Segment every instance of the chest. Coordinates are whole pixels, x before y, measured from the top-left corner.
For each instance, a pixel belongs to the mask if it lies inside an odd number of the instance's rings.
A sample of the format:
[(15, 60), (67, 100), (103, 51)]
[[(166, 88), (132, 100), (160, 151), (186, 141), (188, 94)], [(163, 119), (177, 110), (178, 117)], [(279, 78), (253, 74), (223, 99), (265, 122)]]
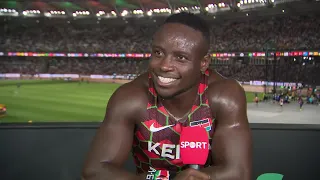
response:
[(215, 124), (215, 120), (212, 114), (209, 106), (204, 105), (202, 106), (198, 106), (193, 108), (191, 112), (188, 115), (184, 122), (179, 122), (175, 120), (168, 114), (164, 108), (158, 107), (151, 107), (146, 110), (146, 116), (140, 123), (136, 125), (135, 130), (136, 137), (139, 141), (148, 142), (153, 144), (157, 144), (160, 148), (164, 145), (175, 146), (179, 144), (180, 134), (183, 127), (192, 126), (199, 126), (205, 128), (208, 134), (208, 138), (212, 139), (214, 132)]

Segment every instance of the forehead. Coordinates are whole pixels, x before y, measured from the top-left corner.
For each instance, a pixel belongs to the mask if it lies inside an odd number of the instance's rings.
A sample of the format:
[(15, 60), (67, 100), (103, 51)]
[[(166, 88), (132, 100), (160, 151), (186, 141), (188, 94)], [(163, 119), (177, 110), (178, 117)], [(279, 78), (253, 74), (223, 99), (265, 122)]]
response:
[(188, 50), (200, 48), (201, 45), (203, 41), (203, 37), (201, 32), (194, 29), (185, 25), (177, 23), (169, 23), (164, 25), (155, 33), (155, 34), (153, 38), (153, 45), (174, 50), (174, 49), (179, 50)]

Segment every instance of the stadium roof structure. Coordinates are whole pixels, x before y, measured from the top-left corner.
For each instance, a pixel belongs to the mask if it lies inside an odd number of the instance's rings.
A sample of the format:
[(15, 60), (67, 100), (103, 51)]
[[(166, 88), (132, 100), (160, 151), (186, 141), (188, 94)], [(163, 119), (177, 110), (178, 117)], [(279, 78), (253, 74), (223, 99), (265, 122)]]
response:
[(33, 8), (43, 10), (53, 9), (60, 10), (64, 9), (65, 10), (100, 10), (108, 11), (117, 10), (133, 10), (137, 9), (146, 10), (155, 9), (168, 8), (173, 9), (181, 7), (192, 7), (196, 6), (202, 8), (207, 6), (210, 4), (216, 4), (223, 3), (227, 4), (231, 2), (228, 0), (70, 0), (66, 1), (62, 0), (53, 0), (55, 1), (47, 0), (38, 0), (40, 1), (24, 0), (20, 1), (14, 0), (1, 0), (0, 3), (2, 8), (23, 9), (23, 7), (28, 8)]
[[(268, 10), (267, 14), (278, 13), (284, 12), (285, 8), (287, 13), (289, 11), (298, 12), (304, 9), (310, 10), (312, 8), (316, 10), (319, 9), (319, 0), (306, 0), (310, 2), (316, 2), (317, 6), (313, 5), (306, 5), (306, 1), (290, 0), (66, 0), (17, 0), (0, 0), (0, 16), (13, 16), (36, 17), (63, 18), (70, 17), (79, 19), (88, 17), (108, 18), (110, 19), (120, 17), (124, 18), (137, 17), (144, 17), (148, 16), (152, 17), (167, 16), (170, 14), (185, 11), (198, 14), (211, 15), (215, 16), (221, 14), (239, 12), (248, 16), (248, 11), (250, 11), (261, 8), (275, 10)], [(259, 13), (264, 12), (259, 10)]]

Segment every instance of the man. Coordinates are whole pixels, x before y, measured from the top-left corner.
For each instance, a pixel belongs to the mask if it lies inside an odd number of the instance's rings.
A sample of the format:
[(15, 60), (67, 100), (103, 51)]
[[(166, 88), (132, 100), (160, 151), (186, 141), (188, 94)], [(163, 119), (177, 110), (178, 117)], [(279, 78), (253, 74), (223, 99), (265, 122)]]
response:
[(301, 96), (299, 96), (298, 101), (299, 105), (300, 109), (299, 107), (300, 111), (302, 111), (302, 107), (304, 103), (304, 102)]
[[(121, 180), (133, 180), (146, 179), (146, 175), (150, 169), (158, 170), (157, 174), (169, 174), (169, 179), (182, 180), (225, 180), (251, 180), (251, 135), (246, 112), (246, 100), (244, 90), (237, 81), (224, 78), (216, 72), (208, 69), (210, 58), (208, 54), (210, 41), (209, 29), (204, 20), (192, 14), (186, 13), (171, 15), (154, 35), (152, 46), (152, 53), (148, 73), (143, 74), (133, 81), (122, 86), (113, 94), (108, 103), (104, 120), (94, 139), (83, 170), (83, 180), (100, 180), (104, 179)], [(176, 147), (179, 143), (179, 134), (183, 126), (192, 126), (200, 120), (207, 124), (207, 129), (212, 148), (205, 166), (198, 171), (184, 166), (179, 158), (179, 153)], [(130, 153), (131, 150), (137, 167), (137, 174), (132, 174), (126, 171), (122, 167)]]
[(255, 93), (255, 101), (257, 108), (258, 106), (259, 101), (258, 94), (258, 93)]

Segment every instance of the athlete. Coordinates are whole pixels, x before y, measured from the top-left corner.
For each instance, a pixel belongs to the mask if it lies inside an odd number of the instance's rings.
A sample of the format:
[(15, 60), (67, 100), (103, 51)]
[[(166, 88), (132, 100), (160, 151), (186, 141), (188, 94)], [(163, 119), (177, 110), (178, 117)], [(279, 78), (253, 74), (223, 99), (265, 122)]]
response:
[(283, 110), (283, 106), (284, 102), (283, 95), (280, 95), (279, 104), (281, 108), (281, 110)]
[(254, 101), (255, 101), (257, 108), (258, 106), (259, 100), (258, 95), (259, 94), (255, 93), (255, 97)]
[(301, 96), (300, 95), (298, 99), (299, 107), (300, 111), (302, 111), (302, 107), (304, 103), (304, 102)]
[[(163, 179), (186, 180), (239, 180), (251, 180), (252, 143), (251, 138), (251, 133), (247, 117), (247, 107), (245, 94), (243, 89), (237, 81), (223, 77), (215, 71), (209, 69), (210, 58), (208, 54), (210, 39), (209, 29), (205, 21), (195, 15), (187, 13), (178, 13), (170, 16), (153, 36), (152, 47), (152, 54), (147, 73), (141, 75), (131, 82), (123, 85), (115, 91), (108, 103), (104, 120), (95, 137), (89, 151), (82, 173), (82, 179), (89, 180), (111, 179), (116, 180), (138, 180), (148, 179), (146, 175), (155, 169), (157, 174), (164, 175)], [(211, 150), (206, 165), (199, 170), (192, 169), (182, 163), (179, 156), (179, 135), (183, 126), (203, 126), (208, 132), (208, 137), (211, 143)], [(136, 174), (130, 173), (122, 168), (131, 152), (134, 158), (136, 166)], [(158, 177), (154, 179), (162, 179)]]

